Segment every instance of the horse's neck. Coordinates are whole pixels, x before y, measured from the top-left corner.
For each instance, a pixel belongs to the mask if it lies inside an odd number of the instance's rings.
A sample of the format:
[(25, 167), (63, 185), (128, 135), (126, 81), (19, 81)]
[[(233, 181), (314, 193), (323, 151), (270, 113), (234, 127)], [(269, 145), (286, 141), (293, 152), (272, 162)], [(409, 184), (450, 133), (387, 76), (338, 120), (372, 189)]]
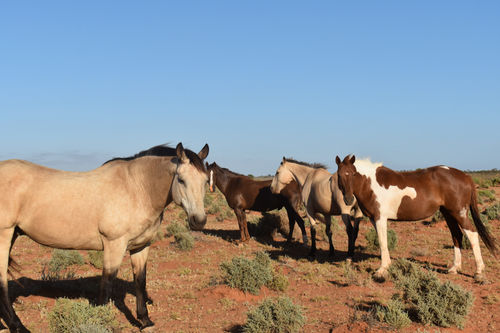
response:
[(132, 167), (133, 175), (141, 189), (147, 193), (151, 206), (155, 209), (162, 209), (172, 200), (171, 189), (175, 172), (176, 166), (172, 161), (172, 157), (156, 157), (149, 159), (142, 159), (137, 164), (136, 168)]
[(235, 177), (235, 175), (234, 175), (229, 172), (222, 169), (218, 169), (220, 170), (217, 170), (217, 174), (215, 182), (218, 189), (219, 189), (225, 196), (227, 191), (229, 183), (230, 183), (231, 179)]
[(289, 169), (298, 185), (302, 189), (307, 179), (315, 170), (315, 168), (299, 164), (291, 163), (290, 164)]

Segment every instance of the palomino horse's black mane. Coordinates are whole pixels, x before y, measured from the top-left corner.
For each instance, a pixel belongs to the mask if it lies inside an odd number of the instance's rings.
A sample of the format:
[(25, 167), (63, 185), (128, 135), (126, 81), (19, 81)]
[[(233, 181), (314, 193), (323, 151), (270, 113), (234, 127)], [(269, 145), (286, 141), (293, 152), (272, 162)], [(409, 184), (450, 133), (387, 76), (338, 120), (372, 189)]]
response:
[[(165, 144), (161, 145), (158, 145), (148, 149), (140, 152), (132, 156), (126, 157), (119, 157), (106, 161), (103, 165), (117, 160), (128, 161), (145, 156), (176, 156), (176, 149), (169, 146)], [(183, 149), (186, 155), (190, 161), (197, 169), (201, 171), (206, 172), (205, 166), (204, 166), (203, 162), (198, 155), (192, 151), (188, 149)]]
[(295, 160), (291, 158), (285, 158), (285, 161), (293, 163), (310, 167), (314, 168), (319, 169), (319, 168), (328, 169), (327, 166), (321, 163), (309, 163)]

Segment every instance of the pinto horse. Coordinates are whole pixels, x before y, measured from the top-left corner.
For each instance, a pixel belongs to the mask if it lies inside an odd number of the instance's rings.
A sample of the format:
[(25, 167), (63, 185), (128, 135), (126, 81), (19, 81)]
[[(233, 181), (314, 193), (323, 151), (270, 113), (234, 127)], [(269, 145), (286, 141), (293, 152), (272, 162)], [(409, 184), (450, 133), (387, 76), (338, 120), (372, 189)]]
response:
[[(381, 266), (375, 274), (375, 278), (384, 279), (391, 261), (387, 246), (387, 220), (406, 221), (414, 221), (427, 218), (433, 214), (439, 209), (442, 213), (450, 230), (454, 245), (454, 259), (453, 266), (447, 272), (456, 274), (461, 268), (461, 253), (463, 232), (467, 236), (472, 246), (476, 264), (475, 278), (481, 281), (484, 265), (479, 244), (478, 233), (486, 246), (495, 257), (498, 252), (495, 241), (482, 222), (479, 215), (475, 185), (470, 176), (457, 169), (445, 166), (438, 166), (407, 172), (397, 172), (385, 167), (380, 163), (373, 163), (368, 160), (356, 160), (355, 156), (345, 156), (342, 162), (337, 155), (336, 160), (338, 167), (338, 182), (346, 204), (352, 203), (355, 197), (364, 214), (370, 218), (377, 232), (381, 253)], [(469, 209), (477, 232), (473, 230), (472, 224), (468, 217)]]
[(210, 177), (210, 190), (214, 192), (214, 184), (223, 193), (230, 208), (234, 210), (236, 216), (238, 221), (240, 232), (240, 241), (245, 242), (249, 240), (250, 236), (248, 231), (245, 210), (249, 210), (263, 212), (284, 207), (286, 209), (289, 221), (289, 234), (286, 241), (291, 242), (295, 221), (302, 231), (303, 241), (307, 245), (307, 236), (303, 220), (298, 213), (300, 205), (300, 193), (297, 184), (293, 183), (286, 187), (278, 194), (273, 194), (269, 188), (271, 180), (257, 181), (247, 176), (241, 175), (219, 166), (215, 162), (206, 166)]
[(0, 162), (0, 193), (4, 194), (0, 199), (0, 314), (12, 332), (27, 332), (14, 310), (9, 300), (7, 274), (12, 242), (18, 234), (24, 234), (40, 244), (54, 248), (103, 251), (103, 272), (100, 287), (99, 303), (106, 303), (112, 294), (112, 284), (126, 251), (130, 252), (136, 290), (137, 316), (142, 329), (154, 325), (148, 315), (146, 304), (146, 263), (150, 245), (158, 230), (165, 207), (172, 201), (183, 207), (187, 214), (190, 227), (195, 230), (202, 230), (206, 222), (203, 200), (208, 177), (203, 162), (208, 153), (208, 144), (198, 154), (186, 149), (179, 143), (175, 149), (168, 147), (168, 156), (139, 156), (111, 161), (94, 170), (86, 172), (69, 172), (52, 169), (21, 160), (9, 160)]
[[(334, 256), (334, 248), (332, 239), (331, 224), (331, 215), (341, 215), (343, 221), (346, 227), (346, 231), (348, 236), (348, 257), (350, 258), (354, 255), (355, 241), (357, 237), (359, 229), (359, 223), (362, 218), (362, 214), (358, 206), (354, 203), (348, 205), (344, 203), (344, 197), (337, 184), (337, 179), (336, 174), (329, 173), (323, 164), (316, 163), (312, 164), (282, 157), (283, 159), (273, 179), (270, 187), (273, 193), (278, 193), (289, 184), (293, 183), (297, 183), (301, 191), (301, 195), (303, 203), (306, 208), (306, 213), (311, 223), (311, 251), (309, 256), (314, 257), (316, 250), (315, 234), (316, 236), (315, 226), (318, 219), (326, 225), (326, 232), (329, 239), (329, 246), (330, 256)], [(353, 226), (351, 223), (351, 218), (353, 221)]]

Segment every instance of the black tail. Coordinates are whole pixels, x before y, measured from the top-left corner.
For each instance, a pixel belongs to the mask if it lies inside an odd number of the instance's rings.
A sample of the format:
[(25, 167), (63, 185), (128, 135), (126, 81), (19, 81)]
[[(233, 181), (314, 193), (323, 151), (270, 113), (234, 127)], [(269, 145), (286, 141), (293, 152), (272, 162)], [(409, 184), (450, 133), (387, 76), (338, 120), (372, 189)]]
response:
[(492, 253), (495, 258), (497, 258), (498, 251), (495, 240), (481, 220), (478, 208), (477, 196), (474, 183), (472, 185), (472, 191), (470, 207), (471, 214), (478, 233), (488, 249)]

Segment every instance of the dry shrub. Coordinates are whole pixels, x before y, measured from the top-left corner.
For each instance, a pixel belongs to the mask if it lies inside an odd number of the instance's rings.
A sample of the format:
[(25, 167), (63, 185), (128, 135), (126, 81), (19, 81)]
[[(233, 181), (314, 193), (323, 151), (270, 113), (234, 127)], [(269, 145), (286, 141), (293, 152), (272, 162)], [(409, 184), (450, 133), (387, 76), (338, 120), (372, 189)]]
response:
[(80, 333), (95, 332), (97, 333), (112, 332), (117, 325), (114, 311), (112, 303), (108, 303), (107, 305), (93, 306), (89, 304), (88, 300), (75, 301), (64, 298), (58, 298), (54, 307), (48, 314), (50, 332), (55, 333)]
[[(367, 247), (371, 250), (375, 250), (379, 249), (379, 242), (377, 233), (375, 229), (371, 228), (367, 234), (365, 236), (367, 243)], [(396, 247), (397, 243), (397, 236), (394, 230), (392, 229), (388, 229), (387, 232), (387, 240), (388, 250), (392, 250)]]
[(243, 328), (243, 332), (248, 333), (263, 333), (261, 332), (271, 333), (300, 332), (306, 321), (302, 307), (293, 303), (290, 298), (283, 296), (284, 297), (266, 299), (257, 307), (256, 307), (247, 313), (247, 321)]
[(425, 324), (431, 324), (444, 327), (456, 326), (463, 329), (466, 317), (471, 308), (474, 298), (472, 294), (461, 287), (450, 282), (441, 283), (434, 272), (424, 271), (421, 267), (414, 263), (404, 259), (401, 259), (394, 262), (389, 271), (391, 276), (394, 280), (395, 286), (403, 292), (403, 299), (409, 307), (409, 311), (415, 314), (419, 321)]
[(288, 279), (280, 273), (276, 273), (273, 268), (268, 254), (264, 252), (257, 252), (255, 258), (251, 260), (247, 258), (239, 256), (235, 257), (229, 262), (225, 262), (220, 265), (223, 275), (223, 279), (230, 287), (239, 289), (245, 292), (249, 292), (256, 295), (259, 294), (261, 287), (265, 285), (271, 289), (282, 291), (284, 291), (288, 285)]

